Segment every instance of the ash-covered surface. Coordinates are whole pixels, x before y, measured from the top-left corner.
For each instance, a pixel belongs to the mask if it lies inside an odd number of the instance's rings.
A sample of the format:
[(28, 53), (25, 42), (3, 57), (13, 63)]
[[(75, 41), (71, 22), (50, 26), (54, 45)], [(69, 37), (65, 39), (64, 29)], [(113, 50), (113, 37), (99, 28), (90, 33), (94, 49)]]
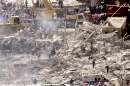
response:
[[(16, 84), (29, 84), (33, 83), (34, 84), (38, 83), (45, 84), (60, 84), (69, 83), (73, 78), (74, 82), (70, 84), (74, 84), (74, 86), (78, 86), (83, 82), (83, 78), (90, 75), (97, 74), (102, 75), (108, 79), (110, 80), (114, 78), (118, 78), (121, 80), (122, 77), (125, 77), (126, 74), (129, 74), (129, 62), (130, 48), (129, 41), (124, 41), (124, 39), (120, 39), (118, 38), (116, 33), (115, 32), (107, 34), (103, 34), (96, 28), (87, 29), (69, 33), (58, 33), (57, 31), (53, 32), (48, 32), (44, 29), (37, 29), (28, 28), (21, 30), (14, 34), (9, 36), (3, 37), (0, 38), (0, 53), (1, 51), (0, 66), (1, 70), (0, 71), (0, 83), (9, 84), (15, 83)], [(109, 73), (107, 73), (105, 67), (108, 65), (110, 68)], [(93, 60), (94, 60), (96, 64), (95, 63), (94, 69), (92, 65)], [(59, 36), (57, 35), (60, 34)], [(125, 70), (125, 75), (124, 73)]]
[[(0, 83), (3, 84), (30, 84), (37, 81), (38, 82), (42, 79), (39, 79), (44, 77), (41, 75), (39, 75), (39, 71), (43, 69), (47, 69), (45, 68), (48, 67), (53, 64), (57, 64), (53, 61), (57, 60), (52, 58), (53, 54), (52, 51), (54, 50), (58, 50), (63, 44), (61, 38), (53, 34), (53, 32), (48, 32), (44, 29), (39, 29), (25, 28), (25, 29), (18, 31), (12, 34), (11, 32), (10, 35), (6, 35), (5, 33), (1, 33), (0, 44), (0, 69), (1, 67), (0, 74)], [(7, 31), (2, 31), (5, 32)], [(49, 69), (50, 71), (50, 68)]]

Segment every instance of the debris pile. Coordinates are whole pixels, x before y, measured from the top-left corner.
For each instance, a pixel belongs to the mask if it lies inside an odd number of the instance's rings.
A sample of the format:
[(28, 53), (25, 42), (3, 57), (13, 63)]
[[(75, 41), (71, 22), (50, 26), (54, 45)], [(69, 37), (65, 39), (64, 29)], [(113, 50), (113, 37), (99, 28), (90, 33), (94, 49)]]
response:
[[(0, 82), (5, 84), (8, 83), (24, 84), (34, 82), (30, 80), (32, 79), (38, 75), (38, 71), (43, 69), (44, 67), (49, 65), (52, 66), (56, 64), (57, 62), (57, 60), (53, 58), (51, 58), (55, 55), (55, 51), (59, 49), (63, 46), (63, 40), (58, 36), (52, 33), (55, 33), (53, 32), (48, 32), (44, 29), (36, 29), (30, 28), (26, 28), (22, 30), (21, 30), (14, 34), (8, 36), (4, 36), (6, 35), (0, 37), (0, 54), (2, 62), (0, 63), (0, 67), (3, 65), (7, 67), (1, 68), (1, 70), (5, 70), (4, 73), (4, 75), (2, 71), (0, 71), (2, 73), (2, 77), (0, 79), (4, 80)], [(20, 75), (23, 73), (24, 73), (22, 76)], [(56, 67), (55, 70), (57, 70)], [(25, 78), (27, 79), (22, 79)], [(11, 72), (11, 76), (10, 74)], [(41, 75), (40, 77), (42, 77)]]
[[(58, 50), (61, 44), (59, 41), (60, 41), (60, 37), (59, 39), (56, 39), (56, 35), (50, 35), (48, 35), (48, 33), (41, 29), (36, 30), (29, 28), (27, 29), (25, 29), (21, 30), (14, 34), (9, 36), (3, 37), (0, 38), (1, 40), (0, 45), (0, 49), (3, 51), (10, 51), (12, 53), (23, 53), (34, 54), (41, 50), (43, 47), (44, 49), (44, 50), (48, 52), (49, 51), (51, 50), (51, 47), (55, 45), (55, 46)], [(55, 36), (55, 40), (54, 37), (54, 36)]]
[[(85, 29), (87, 30), (82, 29), (82, 30), (76, 33), (72, 33), (71, 35), (66, 36), (66, 43), (64, 44), (68, 45), (61, 48), (61, 49), (57, 51), (56, 55), (54, 57), (58, 58), (58, 60), (57, 65), (53, 65), (52, 71), (54, 72), (49, 72), (49, 76), (52, 77), (47, 80), (54, 84), (56, 83), (60, 83), (63, 84), (61, 82), (62, 80), (64, 83), (71, 83), (67, 81), (66, 82), (63, 81), (68, 80), (74, 79), (73, 85), (74, 83), (74, 86), (78, 86), (83, 83), (82, 78), (86, 76), (93, 75), (102, 75), (109, 80), (111, 80), (114, 78), (118, 78), (121, 82), (124, 76), (130, 73), (128, 72), (130, 71), (126, 70), (129, 64), (129, 61), (127, 55), (129, 55), (129, 53), (128, 53), (130, 50), (129, 41), (124, 41), (123, 39), (119, 39), (116, 33), (116, 32), (105, 34), (101, 33), (99, 29), (98, 31), (96, 27), (94, 31), (88, 28)], [(54, 70), (53, 71), (53, 67), (55, 69), (56, 66), (58, 70)], [(64, 65), (67, 65), (65, 68)], [(119, 83), (120, 85), (122, 84), (120, 83)]]
[[(27, 69), (25, 68), (26, 71), (31, 71), (32, 75), (31, 73), (28, 77), (30, 81), (29, 77), (34, 76), (32, 81), (31, 83), (52, 84), (72, 84), (75, 86), (80, 86), (78, 85), (85, 83), (89, 83), (83, 79), (87, 76), (101, 75), (107, 79), (109, 80), (113, 80), (115, 78), (119, 79), (120, 82), (124, 79), (125, 75), (129, 74), (129, 54), (130, 48), (129, 41), (124, 41), (124, 39), (119, 39), (116, 33), (116, 32), (105, 34), (101, 33), (99, 28), (94, 26), (96, 25), (88, 24), (90, 26), (87, 28), (79, 28), (81, 29), (75, 31), (68, 34), (67, 32), (63, 34), (62, 32), (47, 32), (43, 29), (37, 29), (37, 30), (30, 28), (18, 31), (17, 33), (11, 36), (5, 37), (1, 37), (0, 40), (0, 45), (1, 53), (3, 54), (8, 52), (9, 53), (16, 53), (11, 57), (17, 57), (11, 61), (10, 64), (14, 68), (15, 72), (13, 72), (14, 76), (16, 71), (18, 74), (18, 72), (17, 68), (22, 70), (23, 64), (26, 65)], [(16, 82), (14, 83), (20, 83), (20, 79), (15, 78)], [(28, 78), (27, 80), (23, 81), (24, 83), (28, 82)], [(55, 35), (56, 33), (60, 34), (60, 36)], [(25, 61), (25, 57), (27, 59), (28, 57), (28, 61)], [(16, 56), (21, 55), (21, 58)], [(25, 78), (25, 77), (20, 76), (20, 77)], [(107, 84), (109, 83), (104, 83)]]

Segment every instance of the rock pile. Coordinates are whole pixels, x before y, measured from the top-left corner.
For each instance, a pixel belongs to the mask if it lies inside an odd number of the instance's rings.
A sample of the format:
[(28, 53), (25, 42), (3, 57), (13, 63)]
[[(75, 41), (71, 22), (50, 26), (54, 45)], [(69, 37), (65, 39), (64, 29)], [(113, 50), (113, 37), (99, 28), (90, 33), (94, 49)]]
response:
[[(125, 74), (129, 74), (129, 72), (130, 71), (126, 70), (128, 66), (129, 65), (129, 61), (127, 55), (130, 55), (127, 53), (126, 52), (130, 50), (129, 41), (124, 41), (123, 39), (119, 39), (116, 33), (115, 32), (107, 34), (104, 34), (95, 29), (95, 31), (87, 30), (82, 30), (76, 33), (79, 33), (77, 34), (73, 33), (70, 35), (66, 36), (67, 42), (67, 47), (65, 46), (61, 48), (57, 52), (55, 56), (58, 60), (57, 65), (53, 66), (53, 68), (58, 67), (58, 70), (51, 70), (54, 72), (52, 73), (49, 72), (49, 76), (51, 76), (50, 81), (50, 83), (60, 83), (62, 81), (69, 79), (69, 80), (74, 79), (74, 83), (72, 84), (76, 84), (73, 86), (80, 86), (78, 85), (82, 83), (82, 78), (89, 75), (94, 74), (100, 75), (101, 74), (110, 80), (114, 78), (119, 78), (119, 80), (123, 79), (119, 76), (122, 75), (122, 78)], [(107, 73), (106, 66), (109, 66), (109, 73)], [(95, 62), (95, 66), (94, 69), (92, 65), (93, 63), (93, 59)], [(127, 67), (125, 66), (124, 68), (124, 64), (127, 65)], [(125, 71), (125, 73), (121, 73), (124, 71)], [(63, 66), (68, 65), (65, 67)], [(66, 83), (68, 83), (67, 81)], [(126, 58), (128, 59), (125, 59)], [(55, 81), (56, 79), (56, 82)], [(59, 82), (58, 81), (59, 79)]]
[[(24, 29), (13, 35), (8, 37), (4, 37), (0, 38), (0, 46), (1, 52), (6, 53), (5, 51), (8, 51), (8, 53), (22, 54), (29, 54), (27, 57), (30, 55), (30, 59), (34, 57), (34, 55), (39, 58), (36, 60), (31, 60), (31, 63), (26, 63), (32, 66), (30, 67), (29, 65), (29, 70), (33, 71), (35, 75), (35, 81), (38, 81), (38, 83), (47, 84), (65, 84), (67, 83), (74, 84), (74, 86), (79, 86), (83, 81), (82, 79), (86, 76), (95, 74), (104, 76), (108, 79), (110, 80), (114, 78), (119, 78), (119, 80), (123, 80), (120, 76), (124, 77), (124, 75), (129, 73), (129, 54), (130, 48), (129, 41), (124, 41), (123, 39), (119, 39), (116, 33), (115, 32), (107, 34), (104, 34), (100, 32), (101, 31), (96, 29), (98, 28), (88, 29), (90, 28), (84, 29), (76, 30), (76, 32), (70, 34), (62, 35), (59, 37), (49, 32), (49, 33), (42, 29), (37, 30), (29, 28), (30, 29)], [(105, 69), (109, 67), (109, 72)], [(43, 59), (47, 56), (47, 60)], [(73, 81), (73, 83), (70, 82)], [(125, 70), (125, 74), (124, 73)]]

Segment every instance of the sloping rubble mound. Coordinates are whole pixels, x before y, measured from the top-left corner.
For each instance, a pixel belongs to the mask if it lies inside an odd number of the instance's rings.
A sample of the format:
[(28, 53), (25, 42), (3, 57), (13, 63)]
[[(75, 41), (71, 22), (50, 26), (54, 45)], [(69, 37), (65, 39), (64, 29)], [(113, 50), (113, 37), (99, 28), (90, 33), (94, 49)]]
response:
[[(119, 39), (116, 33), (115, 32), (107, 34), (103, 34), (99, 31), (101, 30), (95, 30), (98, 28), (94, 28), (96, 29), (91, 31), (91, 29), (87, 30), (88, 29), (79, 31), (77, 33), (73, 33), (68, 35), (66, 35), (66, 41), (65, 46), (58, 50), (55, 56), (54, 57), (58, 58), (58, 65), (53, 65), (52, 68), (53, 69), (48, 72), (49, 79), (47, 76), (46, 79), (48, 82), (49, 83), (54, 83), (52, 84), (58, 83), (62, 84), (63, 83), (70, 83), (71, 79), (72, 79), (75, 81), (73, 82), (74, 86), (80, 86), (78, 85), (82, 83), (82, 78), (89, 75), (100, 74), (104, 76), (108, 79), (110, 80), (113, 78), (119, 78), (120, 81), (121, 79), (121, 77), (119, 76), (123, 75), (123, 71), (125, 70), (125, 74), (129, 74), (128, 67), (130, 61), (128, 60), (130, 48), (129, 44), (130, 42), (128, 41), (124, 41), (123, 39)], [(106, 68), (106, 66), (109, 66), (109, 73), (107, 73)], [(95, 66), (93, 69), (92, 62), (95, 61)], [(39, 72), (42, 74), (44, 72), (43, 70)], [(65, 67), (63, 65), (70, 65)], [(51, 71), (53, 71), (53, 72), (49, 72)], [(58, 70), (55, 69), (57, 68)]]
[[(12, 71), (12, 74), (19, 76), (19, 71), (21, 76), (22, 74), (18, 69), (24, 70), (25, 74), (22, 78), (20, 75), (19, 79), (12, 79), (16, 81), (16, 83), (20, 83), (21, 79), (25, 83), (31, 79), (33, 79), (31, 83), (53, 84), (62, 84), (69, 83), (73, 80), (74, 80), (73, 84), (75, 85), (73, 86), (78, 86), (83, 82), (82, 79), (87, 76), (97, 74), (105, 76), (106, 78), (110, 80), (113, 78), (118, 78), (121, 80), (120, 76), (124, 74), (124, 69), (126, 74), (130, 73), (129, 72), (129, 54), (130, 48), (129, 41), (125, 41), (122, 39), (118, 38), (116, 33), (115, 32), (107, 34), (102, 34), (97, 28), (93, 27), (95, 25), (92, 25), (92, 29), (87, 28), (78, 30), (76, 32), (69, 34), (64, 34), (60, 37), (50, 32), (46, 32), (45, 30), (41, 29), (36, 30), (31, 28), (22, 30), (17, 33), (13, 35), (8, 37), (4, 37), (0, 38), (0, 47), (2, 54), (11, 53), (13, 53), (13, 57), (14, 59), (9, 58), (4, 61), (10, 61), (5, 63), (10, 63), (11, 67), (9, 66), (10, 69), (14, 68), (15, 71)], [(110, 68), (109, 73), (107, 73), (105, 67), (107, 66), (111, 67)], [(92, 62), (95, 61), (95, 67), (93, 68)], [(23, 78), (27, 78), (28, 79), (24, 81)]]

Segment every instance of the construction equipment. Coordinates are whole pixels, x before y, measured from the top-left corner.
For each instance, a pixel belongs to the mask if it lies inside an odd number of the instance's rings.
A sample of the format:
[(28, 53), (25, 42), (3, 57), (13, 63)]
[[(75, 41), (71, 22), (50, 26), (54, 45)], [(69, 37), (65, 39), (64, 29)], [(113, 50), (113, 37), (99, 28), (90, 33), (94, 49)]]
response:
[[(33, 11), (37, 13), (38, 14), (45, 14), (43, 15), (49, 16), (47, 15), (52, 16), (54, 13), (55, 12), (58, 10), (62, 10), (59, 8), (54, 8), (52, 5), (50, 0), (42, 0), (42, 2), (40, 2), (43, 6), (44, 7), (39, 6), (38, 7), (36, 3), (40, 0), (37, 0), (35, 3), (34, 0), (32, 0), (33, 7)], [(47, 9), (43, 9), (43, 7), (45, 8)], [(40, 9), (40, 13), (39, 12)], [(43, 12), (44, 12), (45, 13), (43, 13)]]
[[(63, 8), (53, 6), (51, 1), (49, 0), (42, 0), (41, 4), (42, 2), (44, 6), (44, 8), (46, 8), (47, 11), (51, 14), (55, 13), (54, 12), (58, 13), (59, 12), (65, 12), (63, 13), (67, 15), (65, 16), (71, 15), (69, 14), (68, 13), (67, 11), (70, 9), (74, 8), (74, 12), (76, 8), (77, 10), (77, 6), (78, 7), (80, 6), (84, 4), (77, 2), (76, 2), (72, 4), (65, 4)], [(33, 1), (35, 0), (32, 0), (33, 6), (34, 11), (35, 11), (39, 8), (42, 8), (40, 6), (36, 6), (36, 3), (40, 1), (38, 0), (35, 2)], [(75, 13), (71, 14), (76, 16), (77, 13), (73, 12)], [(57, 3), (58, 3), (58, 2), (57, 1)], [(45, 11), (46, 10), (44, 10), (44, 11)]]
[[(82, 3), (79, 3), (77, 1), (74, 3), (73, 4), (65, 4), (63, 8), (62, 7), (56, 7), (56, 6), (53, 6), (52, 2), (50, 0), (42, 0), (42, 2), (39, 3), (42, 3), (44, 6), (42, 7), (40, 6), (40, 4), (39, 5), (38, 7), (37, 4), (36, 5), (37, 1), (39, 2), (39, 0), (36, 1), (35, 3), (34, 0), (32, 2), (33, 3), (33, 11), (34, 11), (34, 13), (36, 13), (37, 14), (37, 19), (39, 20), (39, 19), (43, 19), (44, 18), (44, 19), (53, 19), (54, 18), (54, 14), (56, 15), (57, 19), (61, 18), (65, 20), (66, 24), (65, 24), (65, 27), (68, 27), (69, 28), (69, 27), (75, 27), (75, 26), (78, 26), (79, 24), (82, 24), (85, 19), (84, 14), (79, 12), (79, 11), (81, 11), (80, 6), (83, 5)], [(72, 11), (70, 12), (70, 10)], [(76, 25), (77, 23), (78, 25)], [(43, 7), (45, 7), (43, 8)], [(44, 8), (46, 8), (44, 9)], [(57, 2), (58, 3), (58, 2)], [(80, 9), (80, 10), (79, 9)], [(53, 18), (52, 18), (53, 17)]]
[(30, 27), (31, 26), (31, 22), (29, 25), (29, 23), (25, 23), (21, 22), (20, 17), (18, 16), (12, 16), (7, 20), (8, 21), (0, 24), (1, 29), (5, 28), (3, 29), (9, 28), (18, 29), (22, 29), (26, 27)]
[(50, 0), (43, 0), (44, 7), (48, 9), (49, 10), (55, 11), (54, 10), (54, 9), (51, 4)]
[(11, 16), (10, 20), (9, 18), (9, 23), (12, 24), (20, 24), (20, 20), (19, 16)]

